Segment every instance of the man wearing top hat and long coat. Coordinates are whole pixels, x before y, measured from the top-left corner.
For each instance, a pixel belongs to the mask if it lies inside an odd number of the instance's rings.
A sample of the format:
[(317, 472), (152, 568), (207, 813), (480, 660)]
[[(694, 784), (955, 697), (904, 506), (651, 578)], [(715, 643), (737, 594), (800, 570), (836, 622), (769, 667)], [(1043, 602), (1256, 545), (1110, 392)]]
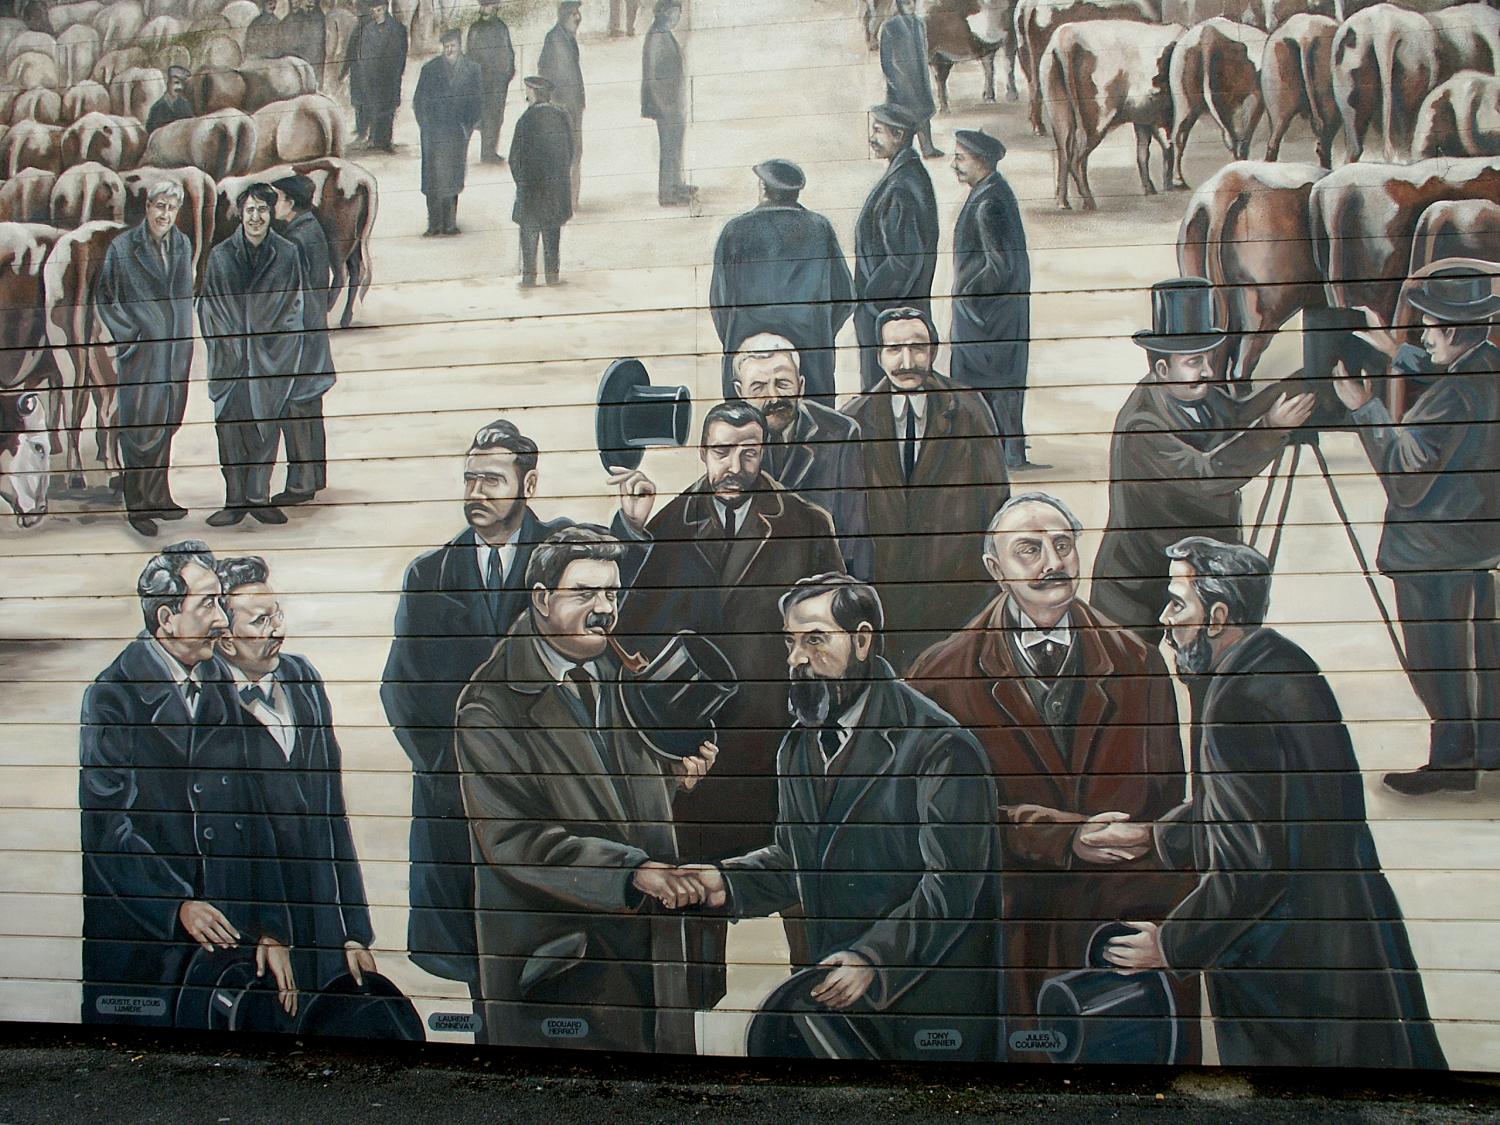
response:
[(1030, 268), (1025, 231), (1016, 194), (997, 168), (1006, 151), (1004, 143), (980, 130), (956, 130), (953, 166), (959, 181), (971, 189), (955, 225), (953, 258), (954, 264), (951, 375), (957, 383), (984, 390), (1005, 446), (1007, 465), (1012, 470), (1027, 466), (1024, 411), (1030, 336)]
[(504, 158), (499, 154), (498, 145), (505, 114), (509, 86), (516, 73), (516, 55), (509, 27), (499, 13), (499, 0), (480, 0), (478, 19), (469, 27), (464, 54), (479, 67), (481, 82), (481, 106), (479, 118), (480, 158), (482, 163), (502, 163)]
[(583, 148), (583, 118), (586, 105), (586, 94), (577, 35), (582, 19), (580, 0), (562, 0), (558, 5), (557, 22), (546, 34), (537, 62), (537, 74), (552, 84), (551, 96), (554, 105), (567, 114), (572, 134), (572, 153), (570, 162), (571, 206), (575, 211), (579, 203), (581, 183), (581, 160)]
[(442, 54), (426, 63), (421, 70), (412, 103), (421, 134), (421, 169), (420, 188), (427, 201), (428, 224), (423, 237), (439, 235), (450, 236), (460, 233), (456, 223), (457, 200), (464, 187), (468, 143), (482, 111), (481, 73), (475, 63), (461, 56), (462, 33), (452, 28), (441, 35)]
[(761, 200), (755, 208), (727, 221), (716, 243), (710, 293), (712, 316), (724, 352), (722, 376), (724, 398), (734, 398), (734, 357), (744, 339), (762, 333), (772, 333), (790, 340), (797, 349), (808, 396), (831, 409), (835, 404), (836, 335), (854, 312), (854, 284), (836, 233), (828, 219), (797, 201), (807, 181), (802, 168), (790, 160), (772, 159), (755, 166)]
[(882, 379), (875, 323), (880, 312), (891, 307), (916, 307), (929, 314), (939, 239), (938, 211), (933, 184), (913, 145), (917, 124), (910, 112), (901, 106), (884, 104), (872, 108), (869, 144), (874, 154), (888, 161), (888, 167), (867, 197), (856, 222), (854, 288), (858, 304), (854, 316), (861, 357), (861, 388), (867, 391)]
[(1204, 535), (1235, 544), (1242, 539), (1240, 490), (1274, 460), (1294, 430), (1309, 420), (1316, 402), (1311, 394), (1289, 395), (1273, 386), (1244, 401), (1234, 398), (1213, 366), (1214, 353), (1227, 334), (1215, 324), (1212, 284), (1202, 278), (1178, 278), (1152, 287), (1153, 329), (1134, 333), (1134, 341), (1147, 352), (1149, 372), (1127, 399), (1115, 420), (1110, 456), (1110, 510), (1092, 573), (1091, 603), (1106, 617), (1134, 631), (1152, 647), (1161, 641), (1160, 615), (1168, 585), (1165, 548), (1187, 535)]
[(886, 103), (903, 107), (913, 117), (924, 159), (944, 155), (934, 146), (930, 121), (937, 110), (931, 82), (928, 40), (923, 22), (914, 10), (913, 0), (896, 0), (896, 11), (882, 26), (879, 33), (879, 53), (887, 90)]
[[(1477, 768), (1500, 769), (1500, 626), (1496, 623), (1495, 569), (1500, 563), (1500, 487), (1494, 482), (1500, 451), (1500, 351), (1489, 340), (1489, 326), (1500, 309), (1491, 278), (1498, 266), (1483, 262), (1484, 268), (1460, 263), (1435, 270), (1407, 295), (1422, 319), (1421, 343), (1438, 372), (1397, 423), (1366, 380), (1339, 378), (1334, 387), (1358, 428), (1363, 446), (1384, 487), (1388, 501), (1377, 565), (1393, 580), (1412, 685), (1431, 718), (1429, 762), (1414, 772), (1386, 774), (1385, 785), (1408, 796), (1475, 789)], [(1376, 327), (1370, 334), (1392, 358), (1399, 354), (1400, 336)]]
[(536, 286), (538, 244), (542, 250), (547, 284), (560, 282), (560, 229), (574, 215), (569, 175), (576, 136), (567, 112), (551, 103), (553, 84), (539, 75), (525, 78), (528, 107), (516, 123), (510, 151), (510, 169), (516, 188), (512, 219), (519, 225), (522, 289)]

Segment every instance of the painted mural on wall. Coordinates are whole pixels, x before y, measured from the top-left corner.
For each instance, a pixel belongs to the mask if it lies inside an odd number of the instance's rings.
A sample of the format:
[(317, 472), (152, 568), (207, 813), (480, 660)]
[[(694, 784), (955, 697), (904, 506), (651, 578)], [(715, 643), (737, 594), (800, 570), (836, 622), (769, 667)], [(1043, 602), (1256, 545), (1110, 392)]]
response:
[(820, 1058), (1494, 1069), (1499, 838), (1488, 811), (1497, 742), (1500, 354), (1490, 340), (1500, 246), (1500, 12), (1488, 5), (1087, 0), (568, 0), (229, 0), (0, 4), (0, 500), (0, 646), (5, 726), (0, 1018), (616, 1050)]

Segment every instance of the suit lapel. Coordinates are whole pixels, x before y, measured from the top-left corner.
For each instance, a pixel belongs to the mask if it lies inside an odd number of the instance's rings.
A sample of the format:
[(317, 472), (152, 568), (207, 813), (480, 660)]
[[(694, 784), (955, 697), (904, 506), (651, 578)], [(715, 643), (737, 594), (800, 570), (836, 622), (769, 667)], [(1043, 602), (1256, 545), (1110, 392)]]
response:
[(913, 487), (951, 484), (947, 467), (955, 442), (948, 440), (954, 432), (958, 403), (956, 396), (946, 390), (934, 390), (927, 392), (927, 415), (925, 429), (920, 443), (918, 459), (911, 483)]
[[(152, 248), (150, 238), (143, 226), (138, 226), (132, 234), (132, 250), (135, 257), (155, 280), (161, 282), (167, 280), (166, 268), (160, 256)], [(171, 231), (167, 237), (167, 247), (170, 261), (171, 249)]]
[(867, 400), (869, 408), (859, 420), (862, 427), (865, 457), (870, 487), (878, 493), (891, 488), (905, 489), (905, 481), (901, 466), (895, 430), (895, 423), (890, 400), (890, 383), (884, 379), (870, 394)]
[(1015, 735), (1024, 745), (1032, 758), (1035, 772), (1045, 776), (1059, 777), (1069, 772), (1066, 761), (1022, 682), (1026, 673), (1017, 667), (1001, 626), (1005, 619), (1005, 599), (1000, 599), (980, 640), (979, 667), (985, 678), (991, 700), (1013, 726)]
[(871, 787), (888, 774), (890, 764), (896, 753), (895, 743), (887, 728), (892, 722), (887, 702), (891, 688), (889, 683), (875, 681), (870, 688), (871, 695), (860, 723), (839, 755), (840, 767), (838, 776), (828, 778), (832, 791), (821, 818), (824, 828), (819, 857), (825, 860), (840, 831)]
[(1116, 705), (1104, 686), (1114, 674), (1114, 667), (1098, 638), (1095, 623), (1076, 604), (1072, 620), (1076, 644), (1081, 646), (1083, 684), (1075, 727), (1071, 758), (1074, 772), (1079, 775), (1087, 775)]
[(799, 406), (797, 423), (792, 438), (788, 445), (778, 481), (788, 490), (799, 487), (812, 466), (815, 458), (814, 448), (811, 443), (817, 439), (821, 429), (813, 415), (803, 407)]
[(757, 492), (752, 499), (745, 527), (731, 542), (722, 572), (723, 581), (730, 586), (741, 585), (745, 576), (768, 541), (774, 534), (776, 524), (784, 512), (784, 502), (780, 491), (772, 488), (763, 474), (760, 483), (761, 491)]

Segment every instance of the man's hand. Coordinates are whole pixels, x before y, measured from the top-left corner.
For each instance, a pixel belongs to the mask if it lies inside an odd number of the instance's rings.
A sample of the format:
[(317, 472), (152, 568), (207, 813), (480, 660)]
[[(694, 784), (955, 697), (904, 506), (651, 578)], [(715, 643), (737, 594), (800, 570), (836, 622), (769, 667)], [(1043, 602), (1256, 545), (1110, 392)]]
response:
[(710, 771), (719, 752), (717, 746), (710, 742), (704, 742), (698, 749), (698, 754), (681, 760), (673, 765), (673, 771), (678, 778), (681, 789), (690, 792)]
[(1307, 422), (1312, 415), (1317, 401), (1312, 393), (1301, 394), (1290, 398), (1284, 393), (1279, 395), (1264, 417), (1267, 427), (1278, 429), (1297, 429)]
[(298, 1007), (297, 990), (289, 948), (273, 938), (265, 936), (257, 943), (255, 958), (257, 978), (263, 977), (269, 969), (276, 986), (280, 1003), (289, 1016), (296, 1016)]
[(679, 872), (694, 880), (702, 891), (702, 904), (713, 909), (723, 908), (728, 902), (728, 885), (721, 870), (710, 864), (688, 864), (678, 868)]
[(647, 861), (635, 870), (632, 880), (633, 886), (642, 893), (656, 900), (669, 909), (678, 909), (697, 904), (702, 901), (704, 894), (701, 883), (694, 877), (667, 864), (655, 861)]
[(1356, 306), (1357, 311), (1364, 315), (1367, 327), (1355, 334), (1371, 343), (1375, 348), (1393, 359), (1403, 343), (1402, 335), (1385, 326), (1382, 316), (1369, 306)]
[(1374, 397), (1370, 378), (1355, 378), (1350, 375), (1344, 362), (1340, 359), (1335, 366), (1333, 380), (1333, 387), (1340, 401), (1351, 411), (1357, 410), (1367, 404)]
[(610, 469), (610, 485), (618, 489), (620, 500), (620, 512), (627, 524), (638, 533), (643, 533), (652, 513), (657, 493), (656, 485), (644, 472), (617, 467)]
[(1076, 829), (1072, 847), (1076, 856), (1086, 862), (1097, 864), (1111, 864), (1136, 860), (1148, 853), (1152, 843), (1152, 827), (1148, 824), (1131, 823), (1128, 813), (1113, 811), (1092, 815)]
[(233, 948), (238, 942), (241, 935), (222, 912), (210, 903), (200, 900), (185, 900), (179, 908), (178, 916), (180, 922), (189, 935), (207, 951), (213, 952), (216, 947), (225, 950)]
[(354, 941), (347, 941), (345, 945), (346, 962), (350, 973), (354, 978), (356, 985), (363, 986), (363, 973), (368, 972), (373, 973), (377, 971), (375, 958), (368, 948)]
[(865, 995), (874, 981), (875, 971), (863, 957), (850, 951), (842, 951), (833, 954), (821, 961), (820, 965), (837, 966), (828, 975), (811, 993), (812, 998), (830, 1008), (837, 1010), (847, 1009)]
[(1147, 922), (1127, 922), (1137, 933), (1112, 939), (1105, 948), (1104, 957), (1110, 964), (1128, 973), (1168, 969), (1161, 947), (1159, 925)]

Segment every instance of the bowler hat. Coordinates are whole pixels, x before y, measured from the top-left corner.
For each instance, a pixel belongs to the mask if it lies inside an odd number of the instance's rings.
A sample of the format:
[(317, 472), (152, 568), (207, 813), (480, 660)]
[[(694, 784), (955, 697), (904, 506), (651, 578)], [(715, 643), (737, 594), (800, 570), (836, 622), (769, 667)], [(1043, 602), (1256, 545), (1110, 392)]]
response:
[(307, 1002), (302, 1012), (298, 1028), (299, 1034), (411, 1041), (425, 1041), (425, 1032), (421, 1019), (412, 1003), (391, 980), (376, 972), (364, 971), (361, 984), (347, 973), (333, 979)]
[(1192, 354), (1210, 351), (1223, 342), (1227, 335), (1226, 329), (1215, 324), (1214, 287), (1207, 279), (1192, 277), (1183, 277), (1160, 282), (1152, 286), (1152, 329), (1139, 331), (1133, 335), (1134, 342), (1150, 351), (1173, 354)]
[(972, 153), (981, 157), (993, 164), (1004, 158), (1007, 150), (1003, 142), (979, 129), (957, 129), (954, 134), (955, 143)]
[(878, 1058), (878, 1053), (858, 1025), (859, 1018), (827, 1007), (812, 998), (811, 993), (831, 971), (831, 966), (820, 965), (800, 970), (772, 990), (761, 1003), (746, 1030), (746, 1053), (751, 1057), (804, 1058), (871, 1060)]
[(313, 207), (314, 183), (308, 176), (295, 174), (272, 181), (271, 186), (291, 199), (298, 209), (305, 210)]
[(1492, 275), (1472, 266), (1453, 266), (1433, 271), (1408, 293), (1408, 299), (1414, 308), (1440, 321), (1456, 323), (1469, 323), (1487, 320), (1500, 310), (1500, 297), (1494, 293)]
[(604, 373), (597, 394), (596, 421), (596, 440), (601, 459), (606, 469), (640, 467), (645, 446), (683, 445), (687, 442), (691, 416), (691, 395), (686, 386), (652, 387), (648, 370), (640, 360), (627, 358), (613, 361)]
[(185, 80), (191, 76), (191, 72), (188, 68), (176, 65), (172, 65), (167, 68), (167, 77), (169, 81), (178, 78)]
[(655, 752), (671, 759), (693, 757), (701, 744), (715, 738), (714, 717), (739, 691), (734, 669), (720, 649), (707, 638), (686, 629), (675, 634), (657, 656), (638, 671), (621, 679), (621, 693), (626, 716)]
[(196, 950), (184, 976), (177, 1005), (176, 1026), (219, 1031), (268, 1032), (291, 1032), (297, 1029), (296, 1020), (281, 1007), (272, 974), (257, 975), (253, 952), (249, 947), (237, 947), (229, 950)]
[(806, 177), (801, 167), (790, 160), (775, 158), (756, 164), (753, 169), (756, 176), (769, 188), (774, 190), (799, 192), (806, 186)]
[(917, 128), (918, 122), (915, 116), (904, 107), (893, 103), (885, 103), (871, 107), (870, 113), (873, 118), (889, 127), (911, 132)]

